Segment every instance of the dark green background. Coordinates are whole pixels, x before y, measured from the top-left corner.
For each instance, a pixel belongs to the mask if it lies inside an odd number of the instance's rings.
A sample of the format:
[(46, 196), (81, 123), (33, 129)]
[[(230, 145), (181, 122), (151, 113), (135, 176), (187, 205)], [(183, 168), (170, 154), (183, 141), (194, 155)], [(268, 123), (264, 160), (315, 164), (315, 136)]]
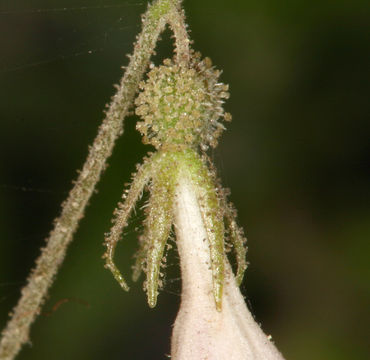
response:
[[(252, 312), (288, 360), (368, 359), (370, 289), (369, 252), (370, 222), (369, 162), (370, 158), (369, 126), (370, 64), (370, 3), (366, 1), (272, 1), (205, 1), (187, 0), (185, 6), (195, 48), (211, 58), (216, 65), (224, 70), (223, 81), (230, 84), (231, 96), (225, 107), (234, 117), (217, 150), (211, 153), (225, 185), (233, 190), (231, 198), (239, 212), (239, 220), (248, 235), (250, 265), (242, 288)], [(4, 326), (8, 313), (15, 303), (25, 279), (75, 178), (103, 117), (102, 110), (114, 92), (112, 85), (118, 82), (140, 25), (140, 15), (146, 7), (146, 1), (91, 0), (21, 1), (0, 1), (0, 234), (0, 327)], [(103, 266), (103, 234), (109, 230), (111, 214), (132, 171), (149, 148), (142, 145), (133, 118), (127, 119), (125, 133), (118, 144), (72, 244), (45, 306), (45, 312), (32, 327), (32, 346), (26, 346), (18, 359), (87, 359), (165, 359), (169, 351), (169, 337), (179, 301), (180, 283), (176, 270), (178, 259), (173, 255), (167, 286), (154, 310), (149, 309), (140, 284), (134, 284), (129, 293), (124, 293)], [(125, 273), (129, 272), (142, 218), (140, 213), (133, 218), (126, 237), (117, 249), (117, 261)], [(158, 59), (170, 52), (168, 32), (159, 47)], [(72, 299), (48, 316), (50, 310), (64, 298)]]

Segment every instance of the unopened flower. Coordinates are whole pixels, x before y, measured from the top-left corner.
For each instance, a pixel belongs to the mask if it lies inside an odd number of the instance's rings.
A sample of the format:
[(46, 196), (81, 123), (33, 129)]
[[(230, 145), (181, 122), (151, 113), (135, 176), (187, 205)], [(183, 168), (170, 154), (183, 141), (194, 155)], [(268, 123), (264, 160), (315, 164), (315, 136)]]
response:
[(178, 360), (283, 360), (282, 356), (271, 341), (269, 337), (265, 335), (248, 310), (243, 297), (236, 282), (230, 266), (225, 258), (225, 281), (221, 311), (216, 310), (212, 289), (212, 272), (210, 266), (211, 258), (201, 214), (193, 186), (184, 178), (178, 185), (176, 195), (175, 218), (178, 252), (180, 256), (182, 283), (181, 306), (174, 325), (172, 340), (171, 359)]

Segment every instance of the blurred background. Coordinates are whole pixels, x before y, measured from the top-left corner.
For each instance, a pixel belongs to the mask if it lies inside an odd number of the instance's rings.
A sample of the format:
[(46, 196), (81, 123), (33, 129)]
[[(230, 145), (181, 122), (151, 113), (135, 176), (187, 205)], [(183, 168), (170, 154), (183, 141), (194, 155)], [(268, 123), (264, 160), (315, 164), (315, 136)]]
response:
[[(369, 140), (370, 90), (370, 3), (366, 1), (251, 0), (247, 1), (186, 0), (184, 4), (195, 47), (223, 70), (222, 80), (230, 85), (231, 97), (225, 106), (234, 117), (217, 150), (210, 153), (238, 211), (240, 224), (245, 228), (248, 239), (250, 265), (242, 286), (249, 308), (288, 360), (369, 359), (370, 279), (369, 255), (370, 219), (370, 144)], [(81, 167), (103, 117), (103, 108), (114, 93), (113, 85), (119, 81), (136, 35), (141, 29), (140, 15), (146, 8), (147, 1), (121, 0), (25, 0), (5, 1), (0, 2), (0, 155), (0, 327), (3, 327), (56, 216)], [(112, 213), (135, 166), (150, 148), (143, 145), (135, 128), (136, 117), (126, 119), (125, 133), (118, 141), (106, 171), (79, 227), (41, 315), (32, 328), (31, 343), (22, 350), (19, 360), (61, 359), (165, 359), (169, 353), (171, 328), (179, 305), (180, 284), (176, 252), (172, 253), (165, 287), (154, 310), (148, 308), (141, 280), (126, 294), (103, 267), (103, 236), (110, 229)], [(132, 219), (116, 252), (117, 263), (124, 273), (129, 274), (144, 214), (138, 212)], [(171, 52), (170, 32), (166, 32), (158, 48), (157, 63)]]

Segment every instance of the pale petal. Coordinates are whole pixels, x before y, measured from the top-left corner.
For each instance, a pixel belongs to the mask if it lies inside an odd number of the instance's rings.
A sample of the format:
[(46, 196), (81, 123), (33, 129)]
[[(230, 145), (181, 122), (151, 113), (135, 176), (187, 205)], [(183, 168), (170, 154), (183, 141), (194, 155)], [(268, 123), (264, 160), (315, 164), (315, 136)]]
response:
[(181, 306), (174, 325), (171, 348), (171, 359), (176, 360), (279, 360), (284, 359), (280, 353), (254, 320), (246, 305), (227, 260), (226, 280), (221, 311), (217, 311), (213, 294), (209, 247), (199, 208), (192, 186), (185, 176), (180, 182), (177, 189), (175, 208), (175, 220), (178, 250), (180, 256), (182, 280), (182, 287)]

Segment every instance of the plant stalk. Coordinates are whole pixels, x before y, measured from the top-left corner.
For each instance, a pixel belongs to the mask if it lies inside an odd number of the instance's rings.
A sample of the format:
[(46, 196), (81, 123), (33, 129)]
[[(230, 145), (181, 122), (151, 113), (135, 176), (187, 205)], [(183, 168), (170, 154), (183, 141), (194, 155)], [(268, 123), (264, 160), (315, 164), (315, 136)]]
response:
[(183, 15), (180, 11), (181, 0), (157, 0), (149, 7), (143, 19), (143, 28), (135, 44), (133, 53), (130, 57), (129, 65), (106, 112), (106, 116), (90, 149), (88, 156), (78, 177), (66, 200), (62, 204), (61, 214), (54, 222), (54, 227), (46, 241), (46, 245), (42, 250), (34, 268), (29, 275), (27, 283), (22, 290), (20, 300), (13, 310), (11, 317), (2, 333), (0, 344), (0, 360), (11, 360), (15, 358), (24, 343), (29, 341), (30, 326), (39, 314), (50, 287), (65, 256), (66, 252), (84, 212), (90, 198), (106, 165), (107, 160), (111, 154), (116, 140), (123, 133), (123, 122), (133, 102), (134, 97), (138, 89), (138, 85), (146, 70), (160, 33), (162, 32), (167, 22), (171, 23), (173, 28), (180, 34), (183, 40), (176, 39), (176, 53), (179, 58), (186, 59), (189, 53), (184, 21), (177, 20), (180, 26), (174, 26), (176, 19), (180, 19)]

